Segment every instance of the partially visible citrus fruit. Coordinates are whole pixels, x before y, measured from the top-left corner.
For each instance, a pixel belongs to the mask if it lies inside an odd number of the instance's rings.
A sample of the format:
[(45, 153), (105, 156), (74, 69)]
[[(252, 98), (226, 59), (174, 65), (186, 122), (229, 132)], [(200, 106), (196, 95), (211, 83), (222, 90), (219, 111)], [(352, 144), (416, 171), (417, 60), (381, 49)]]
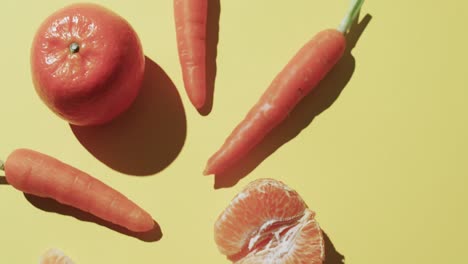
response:
[(324, 242), (322, 232), (317, 222), (314, 218), (316, 213), (309, 209), (298, 193), (283, 183), (273, 179), (259, 179), (250, 183), (239, 193), (235, 197), (230, 204), (219, 216), (214, 226), (215, 241), (221, 253), (227, 256), (232, 262), (241, 264), (259, 264), (263, 263), (274, 264), (321, 264), (324, 259)]
[(140, 40), (133, 28), (124, 18), (102, 6), (94, 4), (82, 3), (67, 6), (51, 14), (39, 27), (34, 38), (31, 51), (31, 68), (34, 87), (43, 102), (55, 113), (70, 123), (76, 125), (96, 125), (108, 122), (123, 112), (132, 104), (138, 93), (143, 79), (145, 59)]
[(39, 264), (74, 264), (74, 262), (60, 250), (55, 248), (52, 248), (48, 250), (40, 257)]

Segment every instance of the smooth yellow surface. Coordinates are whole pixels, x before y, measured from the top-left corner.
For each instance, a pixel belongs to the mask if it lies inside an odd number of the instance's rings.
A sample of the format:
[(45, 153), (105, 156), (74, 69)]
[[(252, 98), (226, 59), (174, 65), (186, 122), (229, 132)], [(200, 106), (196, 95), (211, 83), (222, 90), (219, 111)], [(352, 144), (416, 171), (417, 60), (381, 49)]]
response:
[[(0, 20), (2, 39), (0, 43), (1, 99), (0, 156), (4, 158), (15, 148), (27, 147), (52, 155), (93, 175), (127, 195), (149, 211), (160, 224), (164, 236), (157, 242), (145, 242), (92, 222), (78, 220), (71, 216), (50, 212), (37, 207), (9, 185), (0, 184), (0, 249), (0, 263), (36, 263), (41, 253), (51, 247), (60, 248), (79, 264), (115, 263), (229, 263), (218, 251), (213, 239), (213, 223), (218, 215), (247, 183), (258, 178), (269, 177), (281, 180), (297, 190), (316, 213), (318, 221), (334, 246), (328, 264), (338, 264), (341, 254), (347, 264), (442, 263), (463, 263), (468, 242), (468, 164), (468, 99), (466, 18), (468, 14), (468, 2), (459, 0), (365, 1), (360, 20), (368, 13), (371, 17), (350, 55), (346, 56), (325, 81), (318, 95), (307, 98), (287, 123), (258, 153), (271, 153), (253, 169), (251, 161), (247, 167), (251, 171), (231, 187), (215, 189), (214, 178), (201, 176), (205, 163), (293, 54), (318, 31), (338, 25), (350, 1), (338, 0), (321, 1), (301, 0), (289, 1), (249, 0), (221, 1), (216, 84), (212, 113), (202, 117), (190, 104), (183, 88), (177, 56), (171, 1), (114, 0), (96, 1), (117, 12), (131, 23), (141, 38), (146, 56), (161, 66), (176, 86), (184, 107), (166, 106), (176, 112), (175, 123), (161, 117), (170, 113), (138, 109), (132, 112), (145, 111), (138, 121), (126, 120), (134, 129), (117, 124), (124, 132), (107, 130), (88, 135), (91, 140), (81, 138), (64, 122), (51, 113), (33, 92), (29, 67), (29, 50), (33, 35), (40, 22), (52, 12), (72, 1), (5, 1), (1, 2)], [(142, 164), (149, 167), (146, 176), (132, 176), (142, 169), (133, 158), (143, 159)], [(173, 133), (158, 133), (157, 126), (179, 128)], [(108, 152), (119, 150), (115, 160)], [(153, 115), (158, 121), (159, 125), (151, 125)], [(149, 143), (126, 142), (140, 139)], [(223, 180), (216, 185), (230, 185)], [(110, 160), (106, 164), (100, 153)], [(122, 151), (127, 146), (133, 153)], [(127, 173), (117, 168), (127, 168)], [(163, 143), (160, 150), (156, 144)]]

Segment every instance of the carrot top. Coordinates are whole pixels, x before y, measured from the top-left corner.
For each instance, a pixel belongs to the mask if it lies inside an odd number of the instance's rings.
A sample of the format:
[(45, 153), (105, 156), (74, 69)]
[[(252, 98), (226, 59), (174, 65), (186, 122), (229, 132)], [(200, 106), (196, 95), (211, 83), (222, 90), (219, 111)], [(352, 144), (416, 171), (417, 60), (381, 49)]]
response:
[(364, 0), (351, 0), (351, 4), (349, 9), (345, 16), (339, 25), (337, 30), (343, 33), (343, 34), (347, 32), (349, 29), (352, 23), (355, 19), (361, 8), (364, 2)]

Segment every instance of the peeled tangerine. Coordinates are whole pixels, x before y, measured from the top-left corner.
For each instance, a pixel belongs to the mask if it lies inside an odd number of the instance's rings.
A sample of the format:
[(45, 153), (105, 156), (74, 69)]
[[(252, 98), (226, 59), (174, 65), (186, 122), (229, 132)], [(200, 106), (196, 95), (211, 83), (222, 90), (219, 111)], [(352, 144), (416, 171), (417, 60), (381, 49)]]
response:
[(250, 183), (232, 200), (230, 204), (218, 218), (215, 224), (215, 241), (221, 253), (234, 263), (239, 264), (318, 264), (323, 262), (325, 255), (323, 235), (318, 223), (314, 218), (316, 213), (309, 209), (298, 193), (283, 183), (273, 179), (259, 179)]
[(55, 248), (52, 248), (48, 250), (41, 256), (39, 263), (40, 264), (74, 264), (74, 262), (60, 250)]

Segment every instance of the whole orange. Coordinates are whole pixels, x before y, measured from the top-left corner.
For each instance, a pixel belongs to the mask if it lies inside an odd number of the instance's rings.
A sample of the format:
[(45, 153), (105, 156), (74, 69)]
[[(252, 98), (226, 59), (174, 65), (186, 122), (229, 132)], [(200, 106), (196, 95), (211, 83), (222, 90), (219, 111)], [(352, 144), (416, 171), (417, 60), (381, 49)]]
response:
[(140, 89), (143, 78), (145, 63), (145, 59), (140, 40), (134, 29), (124, 18), (112, 11), (100, 5), (86, 3), (69, 5), (55, 12), (45, 19), (36, 32), (31, 49), (31, 69), (34, 87), (41, 100), (56, 114), (71, 124), (82, 126), (97, 125), (108, 122), (124, 112), (132, 104)]

